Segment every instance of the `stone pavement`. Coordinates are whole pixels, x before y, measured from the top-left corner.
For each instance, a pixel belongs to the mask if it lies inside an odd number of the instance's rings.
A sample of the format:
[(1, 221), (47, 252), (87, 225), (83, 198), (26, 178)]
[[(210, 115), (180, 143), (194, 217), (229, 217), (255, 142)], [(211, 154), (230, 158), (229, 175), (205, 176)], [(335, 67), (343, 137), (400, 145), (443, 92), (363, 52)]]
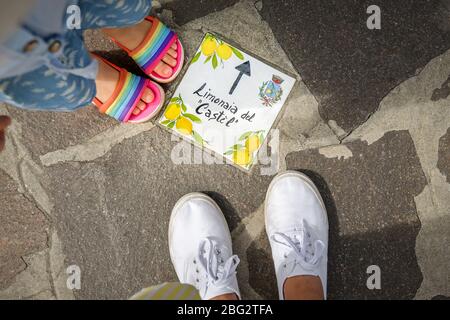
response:
[[(319, 2), (306, 0), (176, 1), (155, 2), (155, 11), (178, 31), (190, 58), (205, 32), (213, 31), (232, 39), (246, 49), (297, 75), (299, 80), (279, 124), (278, 171), (288, 168), (303, 171), (316, 182), (326, 202), (330, 223), (329, 297), (335, 299), (365, 298), (428, 299), (450, 297), (450, 50), (450, 5), (448, 1), (409, 1), (405, 2), (379, 1), (382, 12), (382, 30), (368, 31), (365, 23), (369, 1)], [(7, 135), (7, 146), (0, 158), (0, 299), (22, 298), (37, 299), (124, 299), (145, 286), (177, 279), (168, 255), (167, 230), (171, 207), (185, 193), (203, 190), (219, 202), (232, 230), (235, 251), (242, 260), (238, 273), (243, 298), (276, 298), (276, 286), (264, 224), (262, 207), (266, 189), (272, 178), (263, 164), (247, 174), (227, 165), (174, 165), (170, 154), (181, 144), (154, 124), (120, 125), (89, 107), (74, 113), (25, 112), (2, 104), (0, 114), (10, 114), (14, 122)], [(96, 31), (85, 34), (90, 49), (101, 51), (123, 65), (132, 66), (127, 58), (107, 39)], [(81, 270), (81, 290), (68, 291), (66, 267), (77, 264)], [(366, 268), (377, 264), (381, 270), (381, 290), (368, 290)], [(278, 138), (273, 135), (272, 150)]]

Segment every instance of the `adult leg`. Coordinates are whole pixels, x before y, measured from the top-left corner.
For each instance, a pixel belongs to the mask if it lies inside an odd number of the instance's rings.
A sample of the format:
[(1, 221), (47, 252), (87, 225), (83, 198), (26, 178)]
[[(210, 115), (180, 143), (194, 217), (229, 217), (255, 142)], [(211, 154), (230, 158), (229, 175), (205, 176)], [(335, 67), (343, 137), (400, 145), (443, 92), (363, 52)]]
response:
[(324, 300), (324, 293), (321, 281), (319, 277), (315, 276), (294, 276), (286, 279), (283, 290), (284, 294), (284, 298), (287, 300)]
[(328, 222), (326, 210), (319, 192), (311, 180), (303, 174), (293, 171), (289, 171), (276, 176), (270, 185), (266, 196), (265, 211), (266, 230), (269, 237), (277, 278), (280, 299), (326, 299), (327, 272), (328, 230)]
[(180, 282), (190, 284), (197, 288), (202, 299), (207, 300), (211, 299), (218, 300), (235, 300), (240, 296), (236, 276), (236, 269), (240, 259), (232, 253), (231, 235), (223, 214), (217, 204), (208, 196), (198, 193), (193, 193), (182, 197), (175, 206), (172, 212), (169, 227), (169, 246), (171, 259)]

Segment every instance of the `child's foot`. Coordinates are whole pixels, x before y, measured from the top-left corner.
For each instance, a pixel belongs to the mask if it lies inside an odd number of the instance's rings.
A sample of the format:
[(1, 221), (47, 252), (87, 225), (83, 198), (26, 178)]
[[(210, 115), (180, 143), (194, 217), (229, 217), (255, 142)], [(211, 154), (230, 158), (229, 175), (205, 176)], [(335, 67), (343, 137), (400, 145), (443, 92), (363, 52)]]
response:
[(99, 111), (108, 115), (122, 122), (140, 123), (148, 121), (157, 115), (164, 103), (165, 95), (164, 90), (156, 83), (145, 77), (140, 77), (129, 72), (94, 54), (91, 56), (99, 62), (99, 68), (96, 80), (96, 96), (93, 101)]
[[(133, 26), (123, 28), (119, 28), (103, 29), (103, 32), (108, 35), (114, 39), (122, 45), (131, 51), (137, 48), (142, 42), (150, 30), (152, 26), (152, 22), (147, 20), (143, 20), (143, 21)], [(167, 78), (172, 76), (174, 72), (173, 68), (177, 65), (177, 59), (178, 55), (177, 51), (178, 47), (176, 41), (170, 48), (161, 60), (154, 69), (155, 72)]]
[[(99, 63), (99, 69), (96, 80), (96, 88), (97, 92), (96, 96), (100, 101), (105, 102), (110, 98), (114, 91), (117, 85), (119, 78), (120, 73), (115, 69), (107, 64), (102, 60), (93, 55), (92, 57), (96, 59)], [(148, 88), (144, 88), (144, 93), (143, 93), (140, 101), (136, 105), (136, 106), (132, 112), (133, 115), (138, 115), (145, 109), (147, 104), (152, 102), (155, 97), (152, 91)]]

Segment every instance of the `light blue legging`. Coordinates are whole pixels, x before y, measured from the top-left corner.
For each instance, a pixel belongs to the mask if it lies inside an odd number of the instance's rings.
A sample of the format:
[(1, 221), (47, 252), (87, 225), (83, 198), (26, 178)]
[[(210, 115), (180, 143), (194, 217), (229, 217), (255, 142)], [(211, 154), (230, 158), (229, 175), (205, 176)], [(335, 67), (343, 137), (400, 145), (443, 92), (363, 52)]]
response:
[[(96, 94), (95, 81), (90, 78), (86, 78), (81, 75), (71, 74), (64, 76), (51, 71), (46, 65), (35, 70), (18, 76), (0, 80), (0, 101), (4, 101), (22, 108), (37, 110), (70, 111), (87, 105), (91, 103)], [(102, 0), (78, 0), (81, 16), (81, 30), (69, 30), (62, 35), (65, 43), (63, 54), (66, 63), (76, 68), (83, 68), (90, 64), (91, 58), (84, 44), (82, 31), (88, 29), (120, 27), (136, 24), (145, 18), (149, 13), (151, 6), (151, 0), (124, 0), (120, 1)], [(52, 8), (41, 8), (46, 11)]]

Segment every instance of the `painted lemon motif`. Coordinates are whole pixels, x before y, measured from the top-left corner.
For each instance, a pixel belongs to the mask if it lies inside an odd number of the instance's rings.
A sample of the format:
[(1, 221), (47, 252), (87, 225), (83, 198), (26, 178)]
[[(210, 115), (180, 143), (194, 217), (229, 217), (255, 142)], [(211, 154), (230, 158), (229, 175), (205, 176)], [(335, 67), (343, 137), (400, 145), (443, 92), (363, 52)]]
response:
[(244, 149), (236, 150), (233, 154), (232, 159), (234, 163), (239, 164), (237, 165), (245, 166), (249, 165), (252, 161), (253, 160), (251, 155), (247, 149), (246, 148), (242, 148)]
[(245, 142), (245, 146), (249, 153), (252, 153), (257, 150), (260, 146), (261, 142), (259, 136), (255, 135), (251, 135), (253, 136), (248, 137)]
[(174, 120), (178, 118), (180, 116), (181, 112), (181, 105), (175, 103), (171, 103), (167, 108), (167, 109), (164, 115), (168, 120)]
[(217, 44), (215, 40), (211, 38), (209, 38), (204, 41), (201, 47), (201, 49), (202, 53), (206, 56), (211, 56), (215, 52), (217, 48)]
[(184, 117), (182, 117), (178, 119), (176, 123), (176, 129), (181, 133), (187, 135), (191, 135), (193, 130), (193, 126), (191, 121)]
[(225, 61), (229, 59), (232, 55), (232, 49), (226, 44), (221, 44), (217, 49), (217, 53), (220, 58)]

